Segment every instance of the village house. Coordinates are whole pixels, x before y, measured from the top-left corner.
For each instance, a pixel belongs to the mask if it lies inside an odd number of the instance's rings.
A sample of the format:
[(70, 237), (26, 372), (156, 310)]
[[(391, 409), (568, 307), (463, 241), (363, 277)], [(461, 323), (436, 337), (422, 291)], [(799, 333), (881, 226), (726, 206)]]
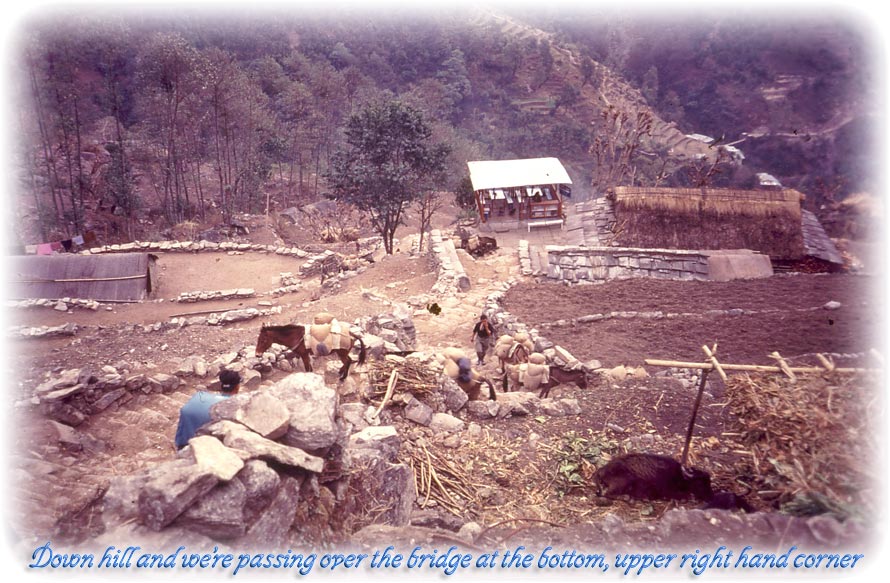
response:
[(571, 180), (562, 164), (555, 158), (527, 159), (491, 161), (469, 161), (468, 166), (481, 222), (497, 232), (526, 227), (529, 231), (535, 226), (562, 226), (565, 220), (564, 199), (571, 197)]

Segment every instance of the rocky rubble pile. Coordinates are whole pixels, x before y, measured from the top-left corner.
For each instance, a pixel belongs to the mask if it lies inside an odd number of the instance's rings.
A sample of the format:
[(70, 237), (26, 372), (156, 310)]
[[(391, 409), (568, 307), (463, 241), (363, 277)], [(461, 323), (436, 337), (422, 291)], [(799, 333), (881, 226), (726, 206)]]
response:
[[(113, 479), (104, 499), (103, 520), (108, 531), (133, 520), (153, 531), (181, 529), (246, 548), (271, 548), (286, 544), (289, 533), (336, 527), (336, 515), (362, 515), (373, 508), (379, 521), (395, 525), (405, 524), (414, 501), (413, 476), (411, 469), (397, 461), (401, 442), (394, 427), (366, 426), (359, 430), (339, 409), (337, 392), (325, 386), (322, 376), (310, 373), (294, 373), (264, 390), (238, 394), (213, 406), (212, 420), (174, 459), (137, 474)], [(310, 518), (322, 512), (330, 516), (322, 524)]]
[(7, 302), (7, 307), (14, 308), (46, 307), (62, 312), (66, 312), (73, 308), (80, 308), (95, 311), (99, 309), (100, 305), (99, 301), (77, 298), (64, 297), (59, 299), (51, 299), (41, 298)]
[(42, 338), (47, 337), (70, 336), (76, 335), (78, 328), (77, 324), (70, 323), (59, 326), (44, 326), (32, 327), (24, 326), (11, 328), (8, 333), (10, 337), (17, 338)]
[(161, 373), (149, 374), (130, 374), (126, 368), (107, 365), (97, 372), (77, 368), (65, 370), (36, 387), (30, 400), (32, 404), (37, 405), (45, 416), (70, 426), (80, 425), (90, 416), (100, 412), (115, 404), (121, 405), (133, 399), (136, 394), (167, 393), (176, 389), (182, 383), (177, 376)]

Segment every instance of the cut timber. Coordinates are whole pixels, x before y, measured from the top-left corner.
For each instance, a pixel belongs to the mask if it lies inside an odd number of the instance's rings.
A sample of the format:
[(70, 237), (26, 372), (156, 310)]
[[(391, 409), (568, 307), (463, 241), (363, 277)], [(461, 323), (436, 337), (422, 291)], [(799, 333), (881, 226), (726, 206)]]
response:
[[(675, 361), (671, 360), (649, 359), (644, 359), (645, 364), (652, 366), (660, 366), (709, 370), (714, 368), (713, 364), (709, 363)], [(733, 364), (721, 363), (721, 367), (726, 371), (778, 372), (779, 373), (783, 372), (779, 366), (757, 365)], [(861, 373), (882, 372), (883, 369), (849, 368), (834, 368), (832, 372), (847, 373)], [(817, 367), (788, 367), (792, 372), (799, 373), (805, 373), (826, 372), (825, 368)]]

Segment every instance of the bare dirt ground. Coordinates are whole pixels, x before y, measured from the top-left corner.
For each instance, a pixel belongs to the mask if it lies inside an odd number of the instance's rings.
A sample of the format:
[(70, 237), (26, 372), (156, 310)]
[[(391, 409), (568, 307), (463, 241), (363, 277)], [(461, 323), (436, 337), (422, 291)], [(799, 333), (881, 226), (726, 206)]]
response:
[[(620, 364), (639, 366), (646, 357), (702, 361), (701, 344), (717, 342), (723, 362), (773, 364), (765, 355), (777, 350), (795, 364), (811, 361), (812, 353), (863, 353), (876, 346), (875, 316), (882, 313), (873, 278), (849, 275), (797, 275), (724, 283), (629, 280), (576, 288), (524, 280), (507, 293), (505, 308), (583, 360), (599, 359), (606, 368)], [(410, 435), (426, 436), (434, 453), (473, 473), (481, 497), (464, 505), (458, 518), (492, 524), (506, 517), (520, 516), (562, 524), (578, 524), (614, 512), (631, 521), (653, 521), (670, 506), (666, 503), (617, 502), (601, 508), (584, 485), (594, 467), (585, 455), (614, 455), (628, 448), (679, 456), (696, 391), (669, 375), (648, 378), (614, 382), (602, 378), (586, 392), (569, 385), (554, 388), (550, 397), (577, 398), (582, 414), (560, 417), (534, 415), (496, 420), (474, 420), (483, 428), (479, 439), (459, 447), (437, 440), (420, 426), (407, 425)], [(82, 326), (76, 337), (11, 342), (19, 364), (19, 398), (26, 397), (47, 373), (67, 368), (96, 368), (125, 361), (131, 371), (169, 372), (181, 358), (194, 355), (210, 358), (255, 344), (259, 321), (220, 326), (193, 326), (161, 332), (145, 332), (142, 327), (185, 311), (256, 306), (259, 299), (183, 304), (168, 301), (180, 292), (250, 287), (261, 293), (279, 286), (279, 272), (296, 272), (301, 262), (269, 254), (200, 254), (163, 254), (159, 260), (163, 302), (115, 306), (95, 312), (77, 311), (63, 314), (43, 307), (13, 313), (16, 324), (47, 325), (75, 322)], [(20, 448), (41, 455), (41, 461), (65, 462), (72, 482), (90, 483), (90, 475), (122, 474), (174, 455), (171, 445), (178, 409), (202, 380), (190, 379), (172, 395), (148, 395), (104, 411), (79, 428), (109, 445), (104, 452), (69, 454), (52, 445), (53, 434), (35, 411), (21, 406), (18, 412), (32, 429), (20, 435)], [(305, 290), (270, 300), (283, 308), (273, 323), (308, 321), (315, 312), (330, 311), (344, 321), (388, 311), (388, 304), (429, 293), (436, 278), (428, 258), (401, 253), (378, 260), (363, 273), (344, 281), (335, 293), (322, 292), (317, 281), (305, 280)], [(419, 350), (436, 350), (453, 344), (471, 352), (470, 332), (488, 294), (519, 271), (514, 249), (506, 248), (479, 260), (460, 254), (473, 285), (469, 294), (441, 299), (443, 312), (439, 317), (420, 311), (414, 316)], [(690, 462), (714, 473), (716, 487), (744, 493), (745, 479), (733, 473), (748, 454), (733, 438), (733, 418), (726, 408), (721, 382), (712, 378), (697, 421)], [(645, 311), (683, 314), (675, 318), (618, 317), (594, 323), (571, 325), (571, 319), (592, 314)], [(773, 499), (754, 495), (750, 502), (760, 510), (776, 509)], [(752, 315), (713, 315), (708, 310), (756, 310)], [(75, 494), (55, 494), (59, 504), (74, 503)], [(493, 362), (481, 367), (484, 375), (497, 378)], [(833, 311), (821, 307), (828, 301), (841, 302)], [(867, 359), (853, 359), (857, 366), (873, 363)], [(565, 470), (568, 461), (578, 464), (574, 471)], [(863, 394), (876, 388), (863, 386)]]
[[(505, 299), (506, 308), (552, 341), (565, 347), (580, 359), (598, 359), (607, 367), (622, 365), (640, 366), (646, 358), (667, 360), (700, 361), (703, 357), (701, 345), (717, 343), (719, 356), (725, 362), (743, 364), (775, 364), (767, 355), (775, 351), (788, 358), (810, 355), (793, 363), (818, 364), (813, 353), (862, 353), (877, 346), (879, 331), (876, 315), (882, 312), (877, 278), (867, 276), (790, 274), (763, 279), (728, 282), (686, 282), (645, 279), (617, 280), (600, 285), (567, 287), (544, 283), (523, 283), (512, 288)], [(585, 323), (556, 323), (586, 315), (620, 312), (660, 312), (679, 316), (670, 318), (616, 317)], [(756, 313), (712, 314), (714, 310), (742, 310)], [(840, 302), (838, 309), (824, 309), (825, 303)]]

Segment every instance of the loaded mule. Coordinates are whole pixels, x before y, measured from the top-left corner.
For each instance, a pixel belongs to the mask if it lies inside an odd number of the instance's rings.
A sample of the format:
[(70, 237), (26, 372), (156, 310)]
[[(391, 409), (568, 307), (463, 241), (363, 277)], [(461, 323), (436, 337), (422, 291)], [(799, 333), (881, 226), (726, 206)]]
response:
[(281, 344), (291, 351), (290, 359), (295, 355), (301, 358), (306, 372), (312, 372), (310, 354), (317, 356), (327, 356), (333, 353), (339, 357), (342, 363), (339, 373), (339, 380), (346, 380), (352, 361), (349, 354), (357, 342), (359, 346), (358, 365), (364, 364), (366, 355), (365, 346), (361, 338), (355, 337), (350, 333), (348, 327), (335, 319), (333, 315), (323, 312), (315, 315), (312, 326), (308, 327), (296, 324), (277, 326), (268, 326), (264, 324), (261, 328), (256, 347), (256, 356), (259, 357), (274, 344)]

